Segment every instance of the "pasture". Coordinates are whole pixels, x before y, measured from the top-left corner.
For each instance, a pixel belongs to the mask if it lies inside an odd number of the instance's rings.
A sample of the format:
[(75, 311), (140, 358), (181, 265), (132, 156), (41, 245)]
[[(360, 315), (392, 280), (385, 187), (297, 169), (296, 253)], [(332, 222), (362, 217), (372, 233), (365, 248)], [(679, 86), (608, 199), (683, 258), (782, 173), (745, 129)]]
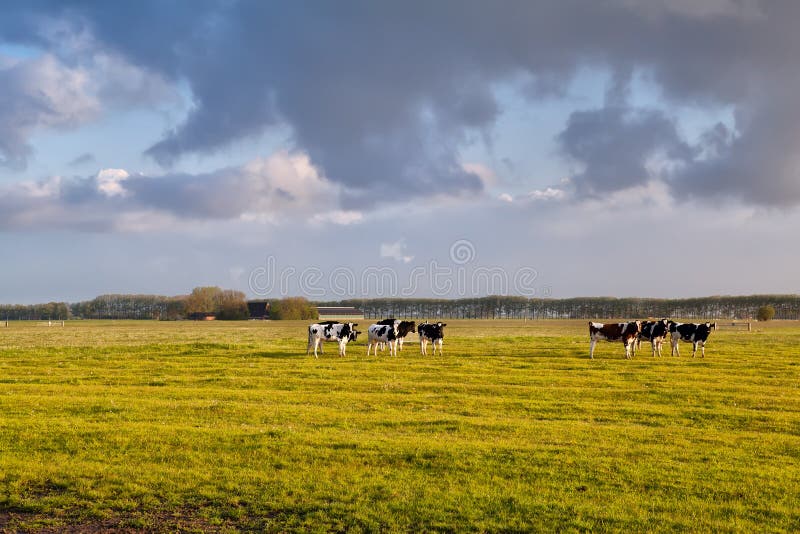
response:
[(306, 355), (306, 322), (71, 322), (63, 328), (15, 323), (0, 329), (0, 531), (47, 531), (78, 530), (375, 532), (379, 531), (492, 532), (555, 531), (683, 531), (771, 532), (800, 530), (800, 325), (790, 322), (755, 326), (752, 332), (717, 331), (710, 336), (705, 359), (692, 359), (684, 344), (681, 358), (652, 358), (645, 343), (632, 361), (624, 360), (622, 343), (601, 343), (589, 360), (587, 321), (448, 321), (443, 357), (421, 357), (413, 334), (397, 358), (366, 356), (365, 334), (339, 359), (335, 344), (328, 344), (318, 360)]

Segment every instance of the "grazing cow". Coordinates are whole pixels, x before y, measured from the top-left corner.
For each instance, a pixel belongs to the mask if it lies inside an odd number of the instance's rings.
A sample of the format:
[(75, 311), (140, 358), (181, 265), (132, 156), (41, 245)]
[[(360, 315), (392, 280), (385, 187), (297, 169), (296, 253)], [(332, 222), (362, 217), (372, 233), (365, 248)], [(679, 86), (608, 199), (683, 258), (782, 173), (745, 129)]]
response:
[(653, 349), (653, 358), (658, 352), (658, 356), (662, 356), (662, 346), (669, 333), (669, 321), (667, 318), (657, 321), (642, 321), (641, 331), (637, 339), (637, 347), (639, 349), (642, 339), (650, 341)]
[[(416, 325), (415, 321), (400, 321), (393, 319), (385, 319), (376, 323), (380, 325), (397, 325), (398, 334), (397, 335), (397, 348), (402, 351), (403, 343), (406, 336), (410, 333), (416, 333)], [(383, 350), (383, 345), (380, 350)]]
[(631, 321), (633, 322), (613, 323), (606, 324), (593, 322), (589, 322), (590, 346), (590, 358), (593, 358), (593, 354), (596, 343), (601, 340), (611, 341), (609, 342), (621, 341), (625, 348), (625, 358), (630, 359), (635, 348), (634, 344), (641, 329), (641, 321)]
[(669, 329), (671, 337), (672, 351), (673, 357), (676, 353), (680, 357), (679, 348), (679, 341), (691, 342), (693, 345), (693, 352), (692, 357), (695, 357), (698, 346), (701, 348), (701, 357), (704, 357), (704, 348), (708, 338), (712, 330), (716, 330), (716, 323), (678, 323), (670, 320), (669, 325)]
[[(369, 326), (368, 331), (368, 346), (367, 355), (368, 357), (373, 346), (375, 347), (374, 354), (377, 355), (378, 344), (388, 344), (390, 356), (396, 356), (397, 350), (398, 330), (397, 324), (374, 324)], [(400, 321), (396, 321), (398, 324)]]
[(345, 356), (346, 352), (346, 346), (349, 341), (356, 341), (357, 336), (360, 332), (355, 330), (356, 323), (341, 323), (329, 321), (327, 322), (311, 324), (308, 328), (308, 340), (307, 353), (308, 355), (313, 344), (315, 358), (317, 358), (317, 349), (319, 346), (322, 352), (322, 346), (324, 342), (337, 342), (339, 345), (339, 356)]
[(426, 322), (421, 324), (416, 328), (420, 339), (421, 352), (423, 355), (427, 355), (427, 343), (430, 341), (433, 347), (433, 355), (436, 356), (436, 347), (438, 343), (440, 357), (443, 354), (442, 349), (445, 323), (430, 323)]

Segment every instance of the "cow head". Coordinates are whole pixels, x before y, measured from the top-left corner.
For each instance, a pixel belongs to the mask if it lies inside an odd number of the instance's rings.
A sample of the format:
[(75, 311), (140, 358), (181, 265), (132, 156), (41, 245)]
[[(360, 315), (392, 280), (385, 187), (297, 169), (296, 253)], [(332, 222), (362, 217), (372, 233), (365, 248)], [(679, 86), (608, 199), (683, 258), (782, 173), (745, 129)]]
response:
[(709, 331), (714, 330), (716, 330), (716, 323), (708, 323), (707, 321), (706, 326), (708, 327)]
[(348, 341), (353, 341), (353, 342), (357, 340), (357, 336), (362, 332), (356, 330), (352, 330), (348, 336)]

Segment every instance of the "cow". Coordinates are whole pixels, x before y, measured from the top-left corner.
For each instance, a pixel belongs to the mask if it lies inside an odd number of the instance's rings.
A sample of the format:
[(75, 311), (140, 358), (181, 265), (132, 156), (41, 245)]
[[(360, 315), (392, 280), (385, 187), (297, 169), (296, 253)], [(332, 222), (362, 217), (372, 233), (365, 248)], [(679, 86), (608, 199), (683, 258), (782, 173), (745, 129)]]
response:
[[(393, 318), (391, 319), (385, 319), (376, 323), (380, 325), (392, 325), (397, 324), (398, 333), (397, 336), (397, 348), (402, 351), (403, 343), (406, 336), (410, 333), (416, 333), (416, 325), (415, 321), (399, 321)], [(383, 350), (383, 345), (380, 350)]]
[(444, 334), (444, 328), (447, 324), (442, 322), (432, 323), (424, 322), (417, 327), (417, 331), (420, 339), (421, 354), (427, 355), (427, 343), (430, 341), (433, 347), (433, 355), (436, 356), (436, 347), (438, 343), (440, 356), (443, 355), (442, 349)]
[(315, 358), (317, 358), (317, 349), (319, 346), (322, 352), (322, 346), (324, 342), (337, 342), (339, 345), (339, 356), (346, 356), (346, 344), (351, 341), (356, 341), (357, 337), (361, 332), (354, 330), (358, 323), (341, 323), (330, 321), (326, 322), (311, 324), (308, 328), (308, 338), (307, 355), (309, 354), (313, 344)]
[(642, 339), (650, 341), (653, 351), (653, 358), (658, 352), (658, 356), (662, 356), (662, 347), (664, 342), (669, 334), (669, 319), (664, 318), (658, 321), (642, 321), (641, 326), (641, 331), (638, 336), (637, 341), (637, 347), (639, 349)]
[(589, 322), (590, 346), (590, 358), (593, 358), (593, 354), (595, 346), (598, 341), (604, 340), (612, 342), (621, 341), (625, 348), (625, 355), (626, 359), (631, 359), (631, 355), (635, 353), (635, 342), (641, 329), (641, 321), (631, 321), (633, 322), (611, 323), (606, 324), (594, 322)]
[(396, 356), (397, 352), (398, 336), (398, 325), (401, 321), (397, 321), (392, 324), (374, 324), (369, 326), (368, 331), (368, 342), (367, 355), (368, 357), (373, 346), (375, 347), (374, 353), (377, 357), (377, 349), (380, 344), (388, 344), (390, 356)]
[(716, 323), (678, 323), (670, 320), (669, 325), (669, 331), (671, 336), (672, 352), (673, 357), (676, 353), (680, 357), (679, 346), (679, 341), (691, 342), (693, 345), (693, 352), (692, 357), (695, 357), (698, 346), (701, 348), (701, 357), (704, 357), (704, 349), (708, 338), (712, 330), (716, 330)]

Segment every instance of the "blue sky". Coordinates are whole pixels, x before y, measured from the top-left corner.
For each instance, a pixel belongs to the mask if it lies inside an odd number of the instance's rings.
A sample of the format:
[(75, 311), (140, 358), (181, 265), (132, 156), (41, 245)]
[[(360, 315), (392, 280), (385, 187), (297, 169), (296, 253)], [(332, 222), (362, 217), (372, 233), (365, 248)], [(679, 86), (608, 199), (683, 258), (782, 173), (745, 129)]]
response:
[[(405, 296), (465, 296), (497, 292), (560, 297), (587, 295), (676, 297), (718, 294), (795, 293), (800, 191), (797, 156), (800, 75), (794, 62), (800, 47), (793, 23), (800, 11), (794, 2), (718, 1), (509, 2), (495, 7), (482, 2), (290, 4), (265, 2), (148, 2), (136, 3), (8, 2), (0, 25), (0, 245), (4, 251), (0, 302), (76, 301), (104, 293), (182, 294), (201, 284), (241, 289), (251, 297), (301, 293), (318, 298), (398, 296), (403, 288), (378, 287), (370, 273), (385, 268), (399, 283), (416, 280)], [(252, 281), (272, 261), (287, 280), (266, 293)], [(433, 268), (449, 269), (453, 289), (447, 292), (432, 279)], [(357, 282), (348, 295), (330, 285), (343, 272)], [(470, 258), (463, 264), (452, 256), (455, 244), (468, 243)], [(535, 272), (524, 288), (514, 279)]]

